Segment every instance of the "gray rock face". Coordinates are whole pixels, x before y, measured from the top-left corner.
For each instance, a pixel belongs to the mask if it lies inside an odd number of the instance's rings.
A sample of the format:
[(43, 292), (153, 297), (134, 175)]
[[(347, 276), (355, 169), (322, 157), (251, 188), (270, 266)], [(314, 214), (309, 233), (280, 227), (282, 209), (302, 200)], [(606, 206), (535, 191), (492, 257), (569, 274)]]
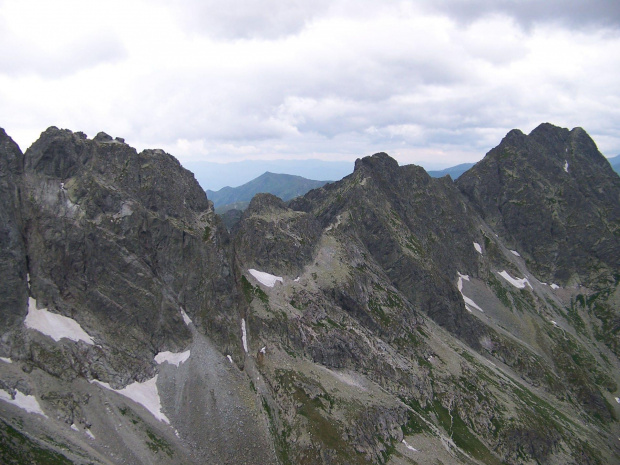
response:
[(271, 194), (258, 194), (252, 200), (234, 231), (236, 254), (242, 262), (252, 267), (269, 270), (271, 273), (292, 275), (300, 272), (305, 265), (312, 260), (321, 231), (320, 223), (311, 216), (301, 212), (295, 212), (287, 208), (282, 200)]
[(527, 259), (532, 269), (540, 279), (563, 284), (587, 284), (611, 277), (620, 267), (620, 179), (597, 149), (595, 144), (583, 129), (577, 127), (571, 131), (543, 123), (528, 136), (517, 130), (511, 131), (498, 146), (489, 152), (485, 158), (457, 180), (456, 184), (490, 225)]
[(19, 148), (3, 129), (0, 129), (0, 275), (0, 310), (0, 327), (3, 328), (4, 337), (0, 339), (0, 350), (3, 355), (8, 356), (10, 351), (10, 346), (7, 340), (13, 329), (20, 326), (25, 315), (25, 303), (28, 295), (26, 280), (27, 270), (25, 247), (23, 236), (23, 223), (20, 205), (22, 192), (23, 156)]
[(473, 213), (449, 179), (433, 179), (420, 167), (412, 165), (400, 167), (396, 161), (383, 152), (356, 161), (354, 173), (341, 181), (311, 192), (302, 199), (293, 201), (291, 207), (313, 212), (324, 225), (334, 222), (339, 215), (351, 218), (345, 225), (358, 238), (394, 284), (414, 306), (451, 331), (460, 335), (476, 346), (481, 329), (476, 320), (468, 315), (455, 286), (457, 271), (478, 275), (478, 264), (473, 242), (482, 242), (480, 232), (470, 217)]
[[(234, 322), (238, 303), (225, 245), (228, 240), (227, 232), (218, 224), (211, 205), (190, 172), (184, 170), (174, 158), (160, 150), (148, 150), (139, 154), (132, 148), (102, 133), (92, 140), (70, 131), (49, 128), (24, 156), (24, 204), (26, 253), (32, 283), (31, 292), (40, 306), (76, 319), (96, 340), (105, 341), (118, 355), (107, 361), (112, 367), (98, 369), (95, 363), (86, 376), (116, 383), (152, 374), (152, 367), (141, 362), (162, 350), (178, 351), (189, 344), (190, 334), (181, 316), (181, 307), (203, 331), (212, 331), (219, 343), (235, 352), (239, 352)], [(119, 372), (120, 378), (109, 378), (109, 369)], [(42, 369), (51, 369), (41, 360), (33, 360)]]

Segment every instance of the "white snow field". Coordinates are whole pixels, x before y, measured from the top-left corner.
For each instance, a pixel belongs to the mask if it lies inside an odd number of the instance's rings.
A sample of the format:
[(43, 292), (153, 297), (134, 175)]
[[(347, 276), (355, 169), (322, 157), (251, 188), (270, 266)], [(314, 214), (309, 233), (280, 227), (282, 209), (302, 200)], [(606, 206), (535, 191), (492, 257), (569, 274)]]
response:
[(184, 322), (188, 327), (192, 322), (192, 321), (187, 314), (183, 309), (184, 308), (180, 308), (181, 314)]
[(29, 297), (28, 308), (28, 313), (24, 322), (27, 327), (38, 331), (52, 338), (56, 341), (60, 341), (63, 337), (76, 342), (80, 340), (88, 344), (95, 345), (92, 337), (88, 335), (76, 321), (68, 317), (50, 312), (46, 309), (36, 309), (36, 299)]
[(473, 300), (463, 294), (462, 290), (463, 286), (463, 280), (469, 281), (469, 275), (464, 275), (457, 271), (458, 276), (459, 276), (457, 284), (458, 289), (462, 296), (466, 306), (466, 309), (470, 312), (472, 312), (472, 308), (484, 313), (484, 310), (476, 304)]
[(118, 390), (113, 389), (109, 384), (98, 380), (91, 381), (107, 389), (122, 395), (145, 407), (155, 418), (167, 424), (171, 424), (169, 420), (161, 410), (162, 409), (161, 402), (156, 384), (158, 375), (155, 375), (154, 377), (144, 382), (135, 382), (126, 386), (125, 388)]
[(410, 445), (403, 439), (402, 442), (405, 446), (409, 450), (417, 452), (418, 450), (414, 448), (414, 447)]
[(283, 283), (283, 278), (281, 277), (275, 276), (265, 272), (260, 271), (253, 269), (249, 269), (250, 274), (258, 281), (262, 284), (268, 287), (273, 287), (277, 281)]
[(481, 254), (483, 253), (482, 250), (481, 245), (479, 243), (475, 242), (473, 244), (476, 251)]
[(505, 270), (497, 273), (501, 276), (507, 281), (515, 287), (521, 289), (525, 288), (526, 285), (532, 288), (532, 287), (527, 278), (514, 278)]
[(185, 362), (190, 356), (190, 350), (184, 351), (186, 352), (175, 353), (167, 351), (158, 353), (155, 357), (155, 361), (159, 364), (166, 363), (177, 366), (177, 368), (180, 364)]
[(0, 390), (0, 400), (10, 403), (30, 413), (33, 413), (41, 415), (47, 418), (47, 416), (43, 411), (40, 405), (35, 397), (31, 395), (26, 395), (17, 390), (16, 392), (14, 400), (9, 393), (3, 390)]
[(242, 337), (242, 341), (245, 352), (247, 353), (248, 351), (247, 336), (245, 319), (242, 319), (241, 321)]

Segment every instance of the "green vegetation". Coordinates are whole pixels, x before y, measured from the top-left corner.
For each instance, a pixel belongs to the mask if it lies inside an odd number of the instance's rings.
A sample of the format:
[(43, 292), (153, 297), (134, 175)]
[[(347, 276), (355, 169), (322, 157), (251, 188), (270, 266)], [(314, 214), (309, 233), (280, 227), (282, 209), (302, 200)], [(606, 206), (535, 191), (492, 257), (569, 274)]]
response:
[(156, 453), (163, 452), (169, 457), (173, 456), (174, 451), (166, 441), (158, 436), (151, 430), (147, 428), (146, 433), (150, 440), (146, 442), (146, 444), (150, 450)]
[(267, 294), (263, 290), (256, 286), (254, 286), (249, 282), (245, 276), (242, 276), (241, 279), (242, 287), (244, 295), (248, 303), (251, 303), (254, 297), (259, 298), (263, 303), (268, 304), (269, 298)]
[(407, 436), (415, 434), (420, 434), (426, 431), (429, 431), (429, 429), (425, 422), (421, 420), (416, 413), (409, 411), (408, 414), (408, 418), (407, 422), (403, 425), (401, 425), (401, 429), (403, 433), (403, 435)]
[(74, 463), (63, 455), (53, 450), (41, 447), (37, 442), (14, 428), (3, 420), (0, 419), (0, 463), (7, 465), (25, 465), (29, 464), (62, 465), (71, 465)]
[(207, 242), (210, 240), (212, 231), (209, 225), (205, 226), (202, 238), (203, 242)]
[(380, 301), (375, 298), (371, 296), (368, 302), (368, 307), (371, 312), (377, 316), (384, 325), (388, 325), (390, 323), (390, 319), (383, 309)]
[(503, 286), (495, 275), (491, 273), (489, 276), (489, 281), (488, 283), (495, 294), (505, 307), (512, 311), (512, 307), (513, 307), (512, 303), (504, 286)]
[[(344, 440), (339, 421), (330, 415), (335, 406), (335, 399), (317, 382), (298, 372), (292, 370), (276, 369), (276, 378), (282, 389), (290, 396), (297, 406), (298, 419), (303, 418), (304, 424), (303, 429), (309, 431), (314, 444), (321, 448), (328, 449), (335, 459), (335, 463), (361, 464), (366, 462), (363, 456), (352, 448), (349, 441)], [(284, 447), (280, 446), (279, 454), (283, 463), (287, 463), (284, 458), (290, 463), (288, 446)], [(278, 441), (285, 441), (289, 434), (285, 428)], [(300, 463), (314, 463), (311, 461), (303, 461)], [(271, 415), (270, 410), (266, 412)]]
[(616, 309), (608, 300), (614, 289), (608, 288), (587, 296), (580, 294), (575, 297), (575, 304), (579, 305), (598, 320), (598, 325), (593, 325), (594, 336), (597, 340), (602, 342), (610, 348), (616, 355), (620, 356), (620, 327), (617, 323), (618, 319), (618, 313)]
[(423, 254), (423, 249), (420, 243), (415, 236), (411, 235), (410, 235), (405, 243), (406, 248), (407, 248), (417, 255), (419, 256)]
[(449, 410), (445, 407), (436, 399), (433, 403), (433, 409), (436, 414), (440, 424), (449, 434), (457, 446), (475, 458), (489, 465), (500, 465), (501, 461), (491, 453), (487, 447), (471, 432), (464, 421), (460, 417), (456, 408)]
[(293, 462), (290, 458), (290, 449), (289, 440), (291, 429), (289, 425), (284, 422), (283, 426), (281, 431), (278, 431), (276, 419), (274, 413), (267, 402), (263, 397), (262, 404), (269, 421), (269, 427), (271, 434), (275, 441), (276, 452), (280, 461), (284, 465), (293, 465)]

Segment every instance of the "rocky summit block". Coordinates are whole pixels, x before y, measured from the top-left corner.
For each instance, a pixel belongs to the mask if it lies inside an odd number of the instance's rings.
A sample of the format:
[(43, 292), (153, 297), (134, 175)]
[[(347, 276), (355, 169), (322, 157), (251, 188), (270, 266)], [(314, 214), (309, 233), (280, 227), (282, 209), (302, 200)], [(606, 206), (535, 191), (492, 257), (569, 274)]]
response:
[(484, 219), (504, 237), (512, 248), (518, 250), (541, 279), (562, 284), (590, 284), (610, 280), (620, 267), (620, 179), (585, 131), (580, 128), (569, 130), (544, 123), (527, 135), (518, 130), (512, 131), (478, 163), (456, 181), (458, 187)]
[[(184, 169), (175, 158), (159, 150), (146, 150), (139, 153), (121, 141), (100, 132), (92, 141), (83, 134), (50, 127), (25, 153), (20, 184), (24, 227), (25, 253), (30, 281), (30, 294), (40, 306), (76, 319), (95, 339), (111, 346), (118, 355), (107, 361), (114, 365), (104, 370), (89, 370), (85, 376), (118, 385), (133, 378), (152, 374), (153, 365), (142, 361), (161, 350), (180, 350), (191, 341), (190, 333), (182, 317), (182, 308), (203, 331), (213, 329), (223, 344), (235, 345), (237, 338), (230, 333), (231, 322), (221, 325), (223, 320), (234, 317), (235, 299), (233, 278), (223, 244), (229, 239), (213, 212), (212, 206), (190, 172)], [(52, 370), (49, 365), (40, 360), (33, 360), (43, 369)], [(226, 314), (220, 312), (222, 305), (231, 308)], [(25, 315), (26, 300), (20, 306)]]

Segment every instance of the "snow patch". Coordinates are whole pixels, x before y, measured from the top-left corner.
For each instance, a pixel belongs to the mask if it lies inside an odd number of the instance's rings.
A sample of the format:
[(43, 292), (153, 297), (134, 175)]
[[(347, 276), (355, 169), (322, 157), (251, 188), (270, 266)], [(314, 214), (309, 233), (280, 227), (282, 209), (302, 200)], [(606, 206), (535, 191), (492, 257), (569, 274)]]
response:
[(620, 404), (620, 398), (619, 397), (615, 397), (616, 402)]
[(481, 245), (479, 243), (475, 242), (473, 242), (474, 247), (477, 252), (481, 254), (483, 253), (482, 250)]
[(281, 277), (275, 276), (265, 272), (258, 271), (254, 269), (249, 269), (250, 274), (258, 281), (262, 284), (268, 287), (273, 287), (277, 281), (283, 283), (283, 278)]
[(417, 452), (418, 450), (414, 448), (414, 447), (410, 445), (403, 439), (402, 442), (405, 446), (408, 449), (412, 451)]
[(246, 326), (245, 319), (242, 318), (241, 324), (242, 334), (242, 341), (244, 349), (246, 353), (248, 352), (247, 337)]
[(190, 350), (179, 353), (174, 353), (167, 351), (158, 353), (155, 357), (155, 361), (159, 364), (165, 363), (166, 362), (172, 365), (176, 365), (178, 367), (180, 364), (185, 362), (190, 356)]
[(71, 427), (71, 429), (75, 431), (79, 431), (79, 430), (76, 425), (72, 423), (70, 427)]
[(561, 287), (556, 284), (551, 284), (550, 287), (555, 290), (558, 289), (560, 289), (558, 288)]
[(558, 325), (556, 321), (552, 320), (550, 320), (550, 322), (553, 326), (558, 327)]
[(294, 279), (294, 282), (299, 282), (300, 281), (300, 277), (298, 277)]
[(514, 250), (510, 250), (510, 252), (514, 255), (518, 257), (521, 257), (519, 253), (518, 252)]
[(28, 313), (24, 322), (27, 327), (38, 331), (48, 336), (52, 337), (55, 341), (59, 341), (63, 338), (67, 338), (76, 342), (81, 340), (89, 344), (94, 345), (94, 341), (82, 328), (74, 319), (50, 312), (46, 309), (36, 309), (36, 299), (29, 297), (28, 308)]
[(95, 436), (91, 431), (90, 429), (86, 429), (85, 431), (86, 435), (90, 437), (91, 439), (95, 440)]
[(157, 374), (152, 378), (144, 382), (135, 382), (119, 390), (112, 389), (110, 384), (96, 380), (91, 381), (101, 386), (124, 396), (143, 406), (157, 419), (167, 424), (171, 424), (169, 420), (161, 410), (162, 409), (161, 402), (156, 384), (158, 376)]
[(265, 354), (266, 354), (266, 346), (265, 346), (260, 349), (260, 353)]
[(31, 274), (27, 273), (27, 286), (29, 290), (31, 285), (30, 275)]
[(457, 271), (459, 278), (457, 283), (457, 287), (465, 303), (466, 308), (471, 314), (472, 308), (484, 313), (484, 310), (480, 307), (471, 299), (463, 294), (462, 290), (463, 286), (462, 281), (465, 280), (469, 281), (469, 275), (464, 275)]
[(501, 276), (507, 281), (514, 286), (520, 289), (524, 289), (526, 285), (533, 289), (527, 278), (514, 278), (505, 270), (497, 273)]
[(183, 309), (184, 308), (180, 308), (180, 311), (184, 322), (188, 327), (192, 322), (192, 321)]
[(234, 362), (231, 356), (232, 355), (228, 355), (226, 356), (232, 365), (233, 363), (234, 365)]
[(569, 172), (568, 169), (569, 165), (567, 160), (565, 160), (564, 171), (568, 173)]
[(459, 277), (457, 284), (457, 287), (460, 292), (462, 291), (462, 286), (463, 288), (462, 281), (463, 279), (469, 281), (469, 277), (468, 275), (464, 275), (459, 272), (457, 272), (457, 273)]
[(41, 415), (46, 418), (48, 417), (43, 411), (40, 405), (35, 397), (31, 395), (26, 395), (22, 393), (18, 390), (16, 390), (14, 399), (8, 392), (0, 389), (0, 399), (12, 404), (30, 413), (35, 413)]
[(9, 358), (4, 357), (0, 357), (0, 361), (2, 361), (6, 363), (11, 364), (12, 362), (13, 361)]

